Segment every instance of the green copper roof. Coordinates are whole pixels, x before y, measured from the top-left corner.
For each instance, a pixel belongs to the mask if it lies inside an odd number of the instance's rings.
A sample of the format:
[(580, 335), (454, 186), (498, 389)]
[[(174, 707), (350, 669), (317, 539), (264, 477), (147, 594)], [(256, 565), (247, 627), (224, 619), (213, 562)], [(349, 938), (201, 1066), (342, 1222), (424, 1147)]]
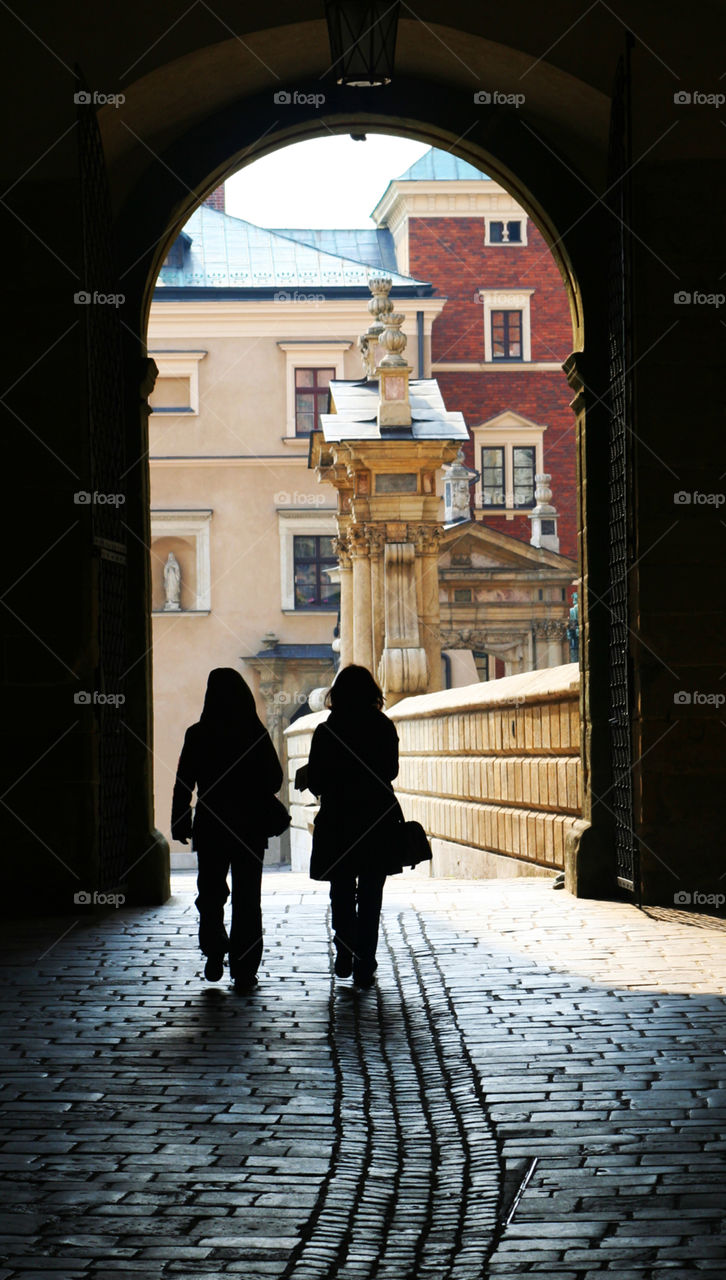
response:
[(449, 152), (432, 148), (398, 177), (394, 181), (424, 181), (439, 180), (443, 181), (462, 180), (477, 180), (490, 181), (489, 177), (474, 166)]
[[(162, 296), (165, 288), (313, 290), (346, 287), (367, 287), (368, 278), (377, 272), (367, 256), (361, 260), (306, 243), (273, 230), (258, 227), (244, 220), (201, 206), (195, 211), (170, 251), (160, 272), (157, 284), (157, 297)], [(420, 287), (430, 291), (430, 284), (388, 269), (394, 286)]]

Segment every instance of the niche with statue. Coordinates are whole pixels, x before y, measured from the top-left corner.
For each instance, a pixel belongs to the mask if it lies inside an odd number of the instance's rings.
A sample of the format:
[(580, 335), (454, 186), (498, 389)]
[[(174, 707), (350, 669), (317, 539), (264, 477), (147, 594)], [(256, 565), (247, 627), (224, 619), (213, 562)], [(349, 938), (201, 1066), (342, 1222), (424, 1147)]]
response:
[(152, 541), (151, 550), (152, 613), (170, 616), (187, 611), (194, 611), (196, 607), (196, 550), (191, 540), (176, 536), (158, 538)]

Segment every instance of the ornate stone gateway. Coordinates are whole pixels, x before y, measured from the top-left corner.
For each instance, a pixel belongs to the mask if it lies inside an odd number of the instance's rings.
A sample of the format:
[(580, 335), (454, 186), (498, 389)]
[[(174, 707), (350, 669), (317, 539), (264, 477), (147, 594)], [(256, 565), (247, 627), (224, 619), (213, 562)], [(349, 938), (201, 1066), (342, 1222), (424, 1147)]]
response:
[(410, 380), (411, 370), (403, 356), (407, 339), (400, 329), (405, 316), (393, 312), (390, 278), (371, 279), (373, 324), (359, 342), (367, 376), (360, 381), (331, 383), (331, 413), (321, 416), (320, 427), (311, 437), (310, 463), (321, 481), (331, 482), (338, 491), (338, 550), (341, 588), (341, 665), (354, 662), (368, 667), (381, 682), (389, 706), (407, 695), (441, 688), (441, 649), (439, 623), (438, 546), (443, 527), (439, 519), (440, 500), (436, 491), (436, 473), (441, 466), (454, 460), (468, 433), (461, 413), (448, 413), (435, 380)]

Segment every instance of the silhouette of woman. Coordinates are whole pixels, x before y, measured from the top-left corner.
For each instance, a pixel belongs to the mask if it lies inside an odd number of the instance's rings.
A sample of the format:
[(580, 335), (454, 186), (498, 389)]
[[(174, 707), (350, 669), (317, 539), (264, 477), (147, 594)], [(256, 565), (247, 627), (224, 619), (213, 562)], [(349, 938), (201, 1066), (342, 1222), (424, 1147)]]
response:
[[(228, 950), (230, 975), (239, 991), (254, 986), (262, 952), (261, 881), (264, 853), (267, 843), (265, 806), (282, 785), (283, 772), (269, 734), (257, 716), (253, 694), (240, 674), (232, 668), (215, 668), (210, 672), (200, 721), (187, 729), (177, 771), (172, 804), (172, 837), (186, 843), (193, 832), (198, 861), (199, 948), (206, 957), (205, 978), (214, 982), (223, 976), (225, 954)], [(229, 894), (227, 875), (232, 870), (232, 917), (229, 939), (224, 924), (224, 905)], [(192, 829), (191, 798), (196, 785), (197, 800)]]
[(336, 950), (335, 974), (340, 977), (353, 976), (356, 985), (365, 988), (373, 986), (380, 911), (387, 866), (400, 839), (401, 812), (390, 781), (398, 774), (398, 737), (394, 724), (382, 712), (383, 694), (370, 672), (362, 666), (348, 665), (339, 672), (327, 696), (331, 716), (314, 731), (307, 769), (307, 785), (322, 801), (315, 821), (310, 874), (313, 879), (330, 880), (330, 895)]

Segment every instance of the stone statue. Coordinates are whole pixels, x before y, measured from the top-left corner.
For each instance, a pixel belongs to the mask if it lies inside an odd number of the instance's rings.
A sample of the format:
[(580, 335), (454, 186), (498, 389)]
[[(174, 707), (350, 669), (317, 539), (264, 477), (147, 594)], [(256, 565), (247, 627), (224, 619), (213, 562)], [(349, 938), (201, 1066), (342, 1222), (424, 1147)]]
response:
[(179, 611), (181, 607), (180, 603), (181, 585), (181, 573), (180, 566), (174, 554), (170, 550), (163, 572), (164, 590), (165, 596), (164, 611)]

